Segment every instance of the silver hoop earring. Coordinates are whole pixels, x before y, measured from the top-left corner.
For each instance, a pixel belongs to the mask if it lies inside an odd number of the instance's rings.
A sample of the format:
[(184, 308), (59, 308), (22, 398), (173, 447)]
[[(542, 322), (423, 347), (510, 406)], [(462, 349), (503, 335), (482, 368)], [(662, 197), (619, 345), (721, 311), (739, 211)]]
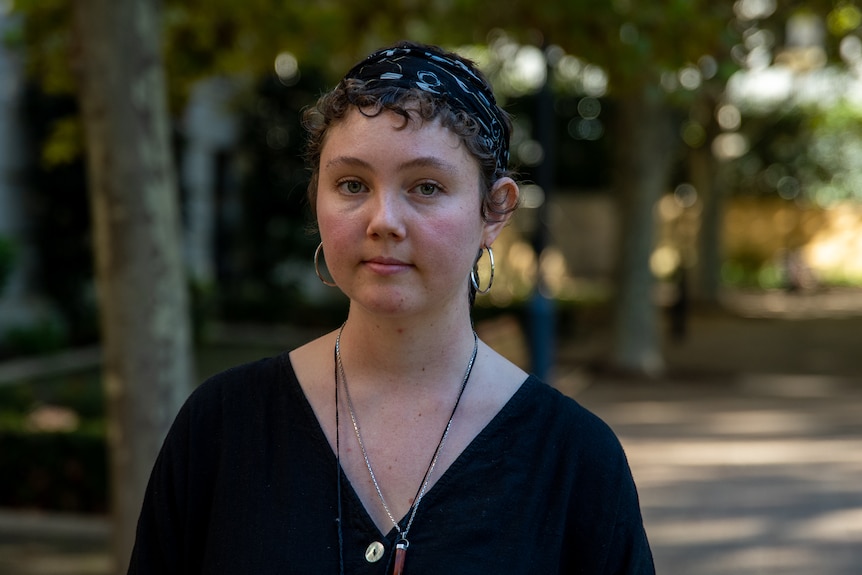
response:
[(323, 249), (323, 243), (321, 242), (318, 246), (315, 251), (313, 260), (314, 262), (314, 268), (317, 276), (324, 285), (331, 287), (335, 287), (338, 285), (333, 281), (331, 282), (324, 278), (320, 271), (319, 266), (319, 256)]
[(494, 281), (495, 265), (493, 252), (490, 246), (483, 249), (487, 250), (490, 261), (490, 276), (488, 285), (484, 290), (480, 289), (478, 274), (478, 262), (481, 258), (482, 253), (482, 249), (480, 249), (478, 259), (477, 257), (476, 263), (470, 273), (470, 279), (473, 286), (477, 293), (485, 295), (490, 291)]

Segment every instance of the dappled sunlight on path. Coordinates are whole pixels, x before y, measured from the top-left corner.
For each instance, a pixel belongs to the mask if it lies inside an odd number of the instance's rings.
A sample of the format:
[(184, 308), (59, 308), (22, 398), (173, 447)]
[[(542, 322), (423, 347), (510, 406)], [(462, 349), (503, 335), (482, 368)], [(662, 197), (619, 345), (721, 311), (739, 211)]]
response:
[(611, 424), (625, 446), (639, 488), (643, 510), (659, 573), (693, 575), (747, 575), (779, 573), (783, 575), (858, 575), (862, 559), (862, 384), (848, 377), (763, 375), (731, 376), (726, 381), (632, 382), (594, 381), (575, 396)]

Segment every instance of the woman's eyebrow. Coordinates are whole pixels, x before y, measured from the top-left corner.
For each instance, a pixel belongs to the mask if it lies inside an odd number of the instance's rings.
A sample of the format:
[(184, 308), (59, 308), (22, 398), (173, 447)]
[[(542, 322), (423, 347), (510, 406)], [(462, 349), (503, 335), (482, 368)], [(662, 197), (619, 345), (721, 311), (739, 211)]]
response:
[(326, 168), (341, 166), (341, 165), (350, 166), (356, 166), (369, 169), (372, 168), (370, 163), (357, 157), (349, 156), (338, 156), (329, 160), (326, 164)]
[(423, 156), (411, 159), (399, 165), (399, 169), (405, 169), (419, 167), (426, 167), (449, 171), (455, 170), (455, 165), (435, 156)]

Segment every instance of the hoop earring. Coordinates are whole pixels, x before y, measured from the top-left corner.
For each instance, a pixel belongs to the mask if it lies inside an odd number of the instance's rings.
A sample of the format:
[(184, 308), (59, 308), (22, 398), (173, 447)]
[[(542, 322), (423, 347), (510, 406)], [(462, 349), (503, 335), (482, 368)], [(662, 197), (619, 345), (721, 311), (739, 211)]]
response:
[(313, 260), (314, 262), (314, 268), (317, 276), (324, 285), (331, 287), (335, 287), (338, 285), (333, 281), (331, 282), (324, 278), (320, 271), (319, 266), (319, 256), (323, 249), (323, 243), (321, 242), (318, 246), (315, 251)]
[[(473, 268), (470, 272), (470, 279), (473, 286), (477, 293), (485, 295), (490, 291), (494, 281), (495, 265), (493, 252), (490, 246), (489, 246), (479, 250), (479, 255)], [(481, 257), (483, 249), (487, 250), (490, 261), (490, 276), (488, 285), (484, 290), (480, 289), (478, 274), (478, 262)]]

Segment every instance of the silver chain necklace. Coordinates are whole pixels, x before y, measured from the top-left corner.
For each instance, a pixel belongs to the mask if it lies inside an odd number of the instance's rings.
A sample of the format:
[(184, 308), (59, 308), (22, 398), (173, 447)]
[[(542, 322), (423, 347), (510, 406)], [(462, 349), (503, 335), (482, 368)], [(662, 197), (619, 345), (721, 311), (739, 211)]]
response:
[[(378, 482), (362, 439), (357, 418), (349, 390), (340, 352), (340, 340), (345, 324), (342, 324), (336, 339), (335, 348), (335, 356), (338, 372), (341, 378), (346, 396), (348, 409), (357, 441), (371, 479), (379, 499), (387, 515), (393, 524), (398, 534), (396, 546), (393, 575), (401, 575), (409, 542), (407, 537), (416, 515), (421, 500), (425, 495), (431, 477), (449, 433), (455, 414), (464, 392), (476, 358), (478, 349), (478, 335), (473, 331), (474, 343), (472, 353), (467, 365), (457, 398), (449, 417), (446, 426), (440, 439), (412, 504), (407, 524), (403, 530), (389, 508)], [(338, 393), (338, 380), (336, 376), (336, 410)], [(336, 426), (338, 426), (338, 419), (336, 413)]]

